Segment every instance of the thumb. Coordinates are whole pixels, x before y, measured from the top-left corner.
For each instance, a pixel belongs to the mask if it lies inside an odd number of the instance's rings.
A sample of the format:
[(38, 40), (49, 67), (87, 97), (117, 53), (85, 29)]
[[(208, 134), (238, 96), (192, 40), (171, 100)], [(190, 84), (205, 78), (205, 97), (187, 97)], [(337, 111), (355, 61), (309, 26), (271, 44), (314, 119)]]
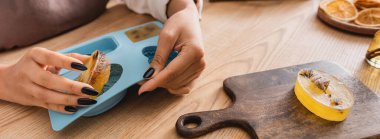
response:
[[(153, 59), (151, 63), (149, 68), (146, 71), (143, 76), (143, 78), (148, 79), (152, 79), (160, 72), (165, 68), (168, 58), (170, 54), (173, 50), (177, 37), (174, 33), (168, 33), (168, 31), (162, 30), (159, 36), (158, 45)], [(157, 84), (147, 84), (149, 85), (144, 85), (140, 87), (139, 94), (140, 94), (144, 92), (151, 91), (155, 89), (160, 85)]]

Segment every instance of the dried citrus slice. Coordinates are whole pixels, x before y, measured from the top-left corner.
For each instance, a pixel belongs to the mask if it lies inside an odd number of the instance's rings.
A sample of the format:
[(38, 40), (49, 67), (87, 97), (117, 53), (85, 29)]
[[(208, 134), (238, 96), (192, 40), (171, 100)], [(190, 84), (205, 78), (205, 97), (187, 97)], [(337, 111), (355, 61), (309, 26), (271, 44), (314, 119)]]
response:
[(361, 9), (374, 8), (380, 8), (380, 0), (356, 0), (354, 4), (355, 4), (355, 6)]
[(350, 2), (346, 0), (326, 0), (322, 2), (321, 1), (320, 7), (326, 14), (333, 18), (343, 21), (351, 21), (355, 19), (357, 17), (358, 13), (358, 12), (355, 6)]
[(81, 82), (87, 83), (92, 86), (96, 90), (99, 92), (101, 92), (103, 88), (103, 87), (107, 82), (109, 80), (110, 72), (110, 66), (109, 62), (106, 58), (106, 55), (100, 51), (96, 50), (98, 51), (93, 52), (89, 61), (85, 63), (86, 67), (89, 69), (81, 73), (77, 80)]
[(369, 26), (373, 27), (380, 26), (380, 8), (368, 8), (370, 9), (366, 9), (359, 12), (358, 16), (355, 21), (356, 24), (364, 26)]
[(348, 115), (354, 103), (354, 99), (352, 94), (345, 85), (333, 76), (318, 70), (302, 69), (298, 74), (294, 89), (296, 96), (301, 103), (310, 111), (320, 117), (327, 120), (332, 121), (343, 121)]

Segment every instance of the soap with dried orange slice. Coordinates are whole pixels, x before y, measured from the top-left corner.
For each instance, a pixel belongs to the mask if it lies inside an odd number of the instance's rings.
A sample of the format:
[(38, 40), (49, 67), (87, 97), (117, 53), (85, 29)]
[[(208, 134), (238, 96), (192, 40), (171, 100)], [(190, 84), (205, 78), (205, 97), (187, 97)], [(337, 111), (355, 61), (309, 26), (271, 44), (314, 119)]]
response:
[(322, 71), (316, 70), (307, 69), (303, 69), (298, 72), (297, 78), (294, 89), (297, 99), (310, 111), (316, 115), (324, 119), (331, 121), (343, 121), (348, 115), (354, 103), (354, 98), (352, 94), (348, 88), (340, 81), (335, 77), (329, 74)]
[(78, 81), (86, 83), (92, 86), (96, 90), (99, 92), (101, 92), (104, 86), (107, 82), (109, 80), (110, 72), (111, 69), (110, 64), (106, 57), (106, 54), (98, 50), (94, 51), (96, 52), (93, 52), (89, 61), (85, 63), (85, 64), (88, 69), (85, 71), (83, 71), (77, 79)]
[(320, 3), (320, 7), (326, 14), (335, 19), (343, 21), (351, 21), (355, 20), (358, 15), (358, 11), (356, 7), (355, 7), (353, 3), (347, 0), (324, 0), (324, 1)]
[(368, 8), (370, 9), (365, 9), (359, 12), (358, 16), (355, 20), (355, 23), (362, 26), (377, 27), (379, 27), (380, 25), (380, 8)]

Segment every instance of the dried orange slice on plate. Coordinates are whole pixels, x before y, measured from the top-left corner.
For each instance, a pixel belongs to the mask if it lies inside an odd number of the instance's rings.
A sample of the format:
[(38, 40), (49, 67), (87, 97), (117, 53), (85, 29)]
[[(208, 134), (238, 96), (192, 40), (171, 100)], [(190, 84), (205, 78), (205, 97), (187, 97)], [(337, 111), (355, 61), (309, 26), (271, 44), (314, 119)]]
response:
[(360, 9), (375, 8), (380, 8), (380, 0), (356, 0), (355, 2), (355, 6), (359, 8)]
[(355, 20), (358, 15), (358, 12), (354, 4), (349, 1), (345, 0), (326, 0), (322, 2), (321, 1), (320, 7), (325, 13), (333, 18), (343, 21), (350, 21)]
[(368, 8), (370, 9), (366, 9), (359, 12), (358, 16), (355, 21), (356, 24), (363, 26), (368, 26), (373, 27), (380, 26), (380, 8)]
[(356, 4), (354, 5), (360, 9), (375, 8), (380, 8), (380, 0), (356, 0), (354, 4)]

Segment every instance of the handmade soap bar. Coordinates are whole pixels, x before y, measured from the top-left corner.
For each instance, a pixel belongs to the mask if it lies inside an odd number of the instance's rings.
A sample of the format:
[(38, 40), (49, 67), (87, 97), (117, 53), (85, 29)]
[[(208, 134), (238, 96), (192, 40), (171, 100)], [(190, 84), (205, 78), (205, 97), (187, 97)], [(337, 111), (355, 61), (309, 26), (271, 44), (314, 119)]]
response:
[(125, 33), (128, 38), (133, 42), (137, 42), (153, 37), (158, 35), (161, 30), (161, 28), (157, 26), (158, 25), (151, 23), (153, 24), (147, 24), (143, 26), (130, 30)]
[(299, 71), (297, 77), (294, 90), (297, 98), (308, 110), (320, 117), (327, 120), (334, 121), (343, 121), (348, 115), (354, 103), (354, 99), (352, 94), (348, 88), (340, 81), (335, 77), (321, 71), (308, 69), (304, 69)]
[(110, 72), (111, 69), (109, 61), (107, 59), (105, 54), (98, 50), (94, 51), (96, 52), (93, 52), (89, 61), (85, 63), (85, 64), (88, 69), (88, 70), (82, 72), (78, 78), (77, 80), (88, 84), (92, 86), (96, 90), (99, 92), (102, 92), (103, 87), (107, 82), (109, 80)]

